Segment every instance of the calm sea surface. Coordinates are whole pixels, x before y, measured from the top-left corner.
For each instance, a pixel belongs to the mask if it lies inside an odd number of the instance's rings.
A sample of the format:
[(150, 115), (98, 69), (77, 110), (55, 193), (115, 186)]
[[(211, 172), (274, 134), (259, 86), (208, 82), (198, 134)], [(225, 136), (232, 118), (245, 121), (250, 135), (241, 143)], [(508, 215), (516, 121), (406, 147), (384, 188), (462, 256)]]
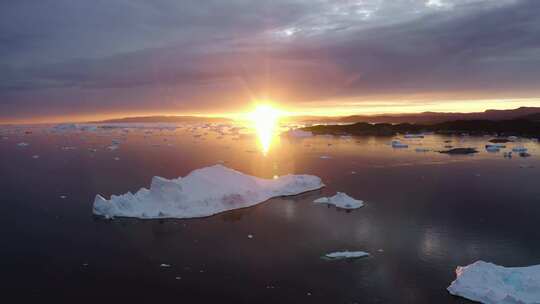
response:
[[(509, 144), (500, 153), (487, 153), (484, 148), (489, 137), (448, 137), (429, 135), (422, 139), (401, 140), (410, 146), (406, 149), (394, 149), (388, 144), (392, 138), (358, 137), (347, 138), (319, 136), (301, 139), (275, 138), (267, 154), (263, 156), (256, 135), (238, 134), (237, 130), (199, 127), (184, 126), (176, 130), (139, 129), (51, 132), (50, 128), (0, 127), (0, 274), (0, 286), (3, 296), (14, 295), (19, 299), (85, 302), (258, 303), (470, 303), (447, 293), (446, 288), (455, 277), (455, 267), (483, 260), (507, 266), (540, 265), (540, 144), (527, 140)], [(92, 205), (95, 194), (119, 194), (149, 186), (151, 178), (156, 175), (168, 178), (183, 176), (195, 169), (218, 163), (255, 176), (270, 178), (288, 173), (313, 174), (321, 177), (326, 185), (322, 190), (291, 197), (272, 199), (255, 207), (223, 213), (209, 218), (182, 220), (143, 220), (129, 219), (103, 220), (92, 215)], [(337, 190), (366, 201), (366, 207), (350, 212), (311, 203), (316, 197), (333, 195)], [(326, 253), (341, 250), (360, 250), (370, 252), (370, 257), (353, 261), (328, 261), (320, 258)], [(446, 146), (480, 148), (474, 156), (453, 156), (432, 152), (415, 152), (416, 148), (442, 149)], [(532, 157), (505, 159), (502, 153), (517, 145), (527, 146)], [(106, 149), (114, 140), (120, 141), (118, 150)], [(30, 143), (27, 147), (17, 146), (20, 142)]]

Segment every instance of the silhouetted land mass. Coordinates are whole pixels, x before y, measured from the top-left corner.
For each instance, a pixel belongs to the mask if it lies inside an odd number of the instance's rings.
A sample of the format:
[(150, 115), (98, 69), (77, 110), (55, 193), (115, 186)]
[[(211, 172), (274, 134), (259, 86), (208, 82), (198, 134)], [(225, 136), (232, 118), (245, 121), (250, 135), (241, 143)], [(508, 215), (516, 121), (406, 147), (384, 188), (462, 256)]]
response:
[(490, 120), (460, 120), (427, 125), (421, 124), (402, 123), (398, 124), (380, 123), (372, 124), (363, 122), (345, 125), (319, 125), (303, 128), (306, 131), (310, 131), (315, 134), (350, 135), (356, 135), (360, 136), (364, 135), (375, 136), (393, 136), (399, 133), (409, 133), (432, 132), (440, 134), (459, 134), (466, 133), (474, 135), (497, 134), (503, 136), (508, 136), (513, 135), (517, 136), (540, 137), (540, 122), (522, 119), (496, 121)]
[(504, 120), (523, 119), (540, 121), (540, 107), (521, 107), (516, 109), (504, 110), (487, 110), (483, 112), (463, 113), (452, 113), (428, 112), (405, 114), (362, 115), (357, 115), (341, 117), (296, 117), (297, 121), (309, 122), (344, 123), (366, 122), (373, 123), (385, 123), (398, 124), (403, 123), (426, 124), (434, 124), (451, 121), (464, 120)]
[(187, 123), (207, 122), (210, 123), (222, 123), (231, 122), (231, 120), (226, 118), (218, 117), (209, 117), (187, 116), (142, 116), (140, 117), (130, 117), (114, 119), (100, 121), (97, 123)]

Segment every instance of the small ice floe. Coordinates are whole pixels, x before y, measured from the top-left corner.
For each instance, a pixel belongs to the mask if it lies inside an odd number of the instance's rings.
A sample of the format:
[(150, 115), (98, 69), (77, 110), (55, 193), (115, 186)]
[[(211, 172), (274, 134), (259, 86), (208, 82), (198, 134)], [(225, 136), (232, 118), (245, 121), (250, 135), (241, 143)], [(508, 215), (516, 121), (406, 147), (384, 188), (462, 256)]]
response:
[(120, 159), (120, 157), (115, 157), (113, 158), (115, 161), (119, 161)]
[(498, 152), (500, 151), (500, 148), (494, 145), (486, 145), (485, 148), (487, 152), (493, 152), (491, 153)]
[(405, 134), (404, 137), (405, 138), (411, 139), (420, 138), (424, 138), (424, 135), (422, 134)]
[(247, 238), (252, 239), (253, 237), (253, 235), (252, 234), (248, 234), (247, 237)]
[(491, 144), (488, 144), (485, 146), (486, 148), (491, 147), (502, 149), (500, 148), (506, 148), (506, 145), (505, 145), (501, 143), (495, 143)]
[(369, 253), (362, 251), (338, 251), (340, 252), (335, 252), (329, 253), (324, 255), (324, 258), (335, 260), (336, 259), (356, 259), (369, 256)]
[(523, 152), (527, 152), (528, 150), (528, 149), (522, 146), (519, 146), (515, 147), (511, 150), (514, 152), (520, 153)]
[(431, 150), (427, 148), (416, 148), (415, 151), (416, 152), (423, 153), (428, 152)]
[(62, 199), (66, 199), (68, 197), (65, 195), (60, 195), (59, 197)]
[(400, 142), (401, 141), (395, 140), (394, 139), (391, 143), (392, 148), (408, 148), (408, 145)]
[(38, 155), (33, 155), (32, 158), (34, 159), (38, 159), (41, 157)]
[(160, 267), (163, 268), (169, 268), (172, 266), (169, 264), (162, 263), (161, 265), (160, 263)]
[(450, 294), (463, 297), (473, 301), (484, 303), (496, 304), (517, 303), (525, 304), (540, 303), (540, 265), (525, 267), (505, 267), (482, 261), (478, 261), (465, 267), (457, 267), (456, 272), (456, 278), (447, 289)]
[(61, 132), (68, 131), (73, 131), (77, 130), (77, 125), (70, 123), (62, 123), (64, 124), (59, 124), (53, 127), (53, 131)]
[(356, 209), (364, 206), (364, 202), (362, 200), (358, 200), (354, 199), (346, 194), (342, 192), (337, 192), (335, 196), (329, 197), (322, 197), (315, 200), (314, 199), (314, 203), (318, 203), (334, 205), (339, 208), (348, 209)]
[(266, 201), (274, 197), (295, 195), (305, 192), (319, 189), (325, 186), (319, 177), (311, 175), (285, 175), (275, 179), (265, 179), (247, 175), (221, 165), (216, 165), (196, 170), (186, 176), (173, 179), (167, 179), (155, 176), (152, 180), (150, 189), (142, 188), (134, 194), (130, 192), (122, 195), (112, 195), (109, 200), (98, 194), (95, 198), (93, 206), (93, 213), (107, 218), (119, 217), (152, 218), (193, 218), (210, 216), (225, 211), (249, 207)]
[(323, 155), (318, 158), (322, 159), (332, 159), (332, 157), (327, 155)]
[(30, 145), (30, 144), (25, 142), (21, 142), (17, 144), (17, 146), (22, 147), (26, 147)]

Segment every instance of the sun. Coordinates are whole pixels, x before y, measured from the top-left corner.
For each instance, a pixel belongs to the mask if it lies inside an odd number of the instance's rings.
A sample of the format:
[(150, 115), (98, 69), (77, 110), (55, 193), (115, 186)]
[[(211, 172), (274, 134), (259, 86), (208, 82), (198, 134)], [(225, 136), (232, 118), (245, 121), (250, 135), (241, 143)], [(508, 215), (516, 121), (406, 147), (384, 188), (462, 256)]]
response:
[(259, 141), (263, 154), (266, 155), (269, 151), (272, 140), (278, 126), (280, 115), (281, 117), (281, 111), (269, 104), (258, 104), (253, 111), (249, 114), (249, 118), (253, 124), (257, 133)]

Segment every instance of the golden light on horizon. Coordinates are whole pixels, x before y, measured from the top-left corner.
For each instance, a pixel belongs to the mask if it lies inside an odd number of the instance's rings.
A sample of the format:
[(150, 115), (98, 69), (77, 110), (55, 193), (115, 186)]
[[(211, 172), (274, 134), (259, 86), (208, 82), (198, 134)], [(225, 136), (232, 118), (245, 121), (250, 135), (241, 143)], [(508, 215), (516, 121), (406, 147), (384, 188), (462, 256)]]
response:
[(253, 111), (249, 113), (249, 119), (253, 125), (256, 131), (260, 147), (264, 155), (268, 153), (273, 139), (276, 134), (278, 128), (279, 120), (281, 115), (281, 111), (280, 111), (269, 104), (258, 104)]

